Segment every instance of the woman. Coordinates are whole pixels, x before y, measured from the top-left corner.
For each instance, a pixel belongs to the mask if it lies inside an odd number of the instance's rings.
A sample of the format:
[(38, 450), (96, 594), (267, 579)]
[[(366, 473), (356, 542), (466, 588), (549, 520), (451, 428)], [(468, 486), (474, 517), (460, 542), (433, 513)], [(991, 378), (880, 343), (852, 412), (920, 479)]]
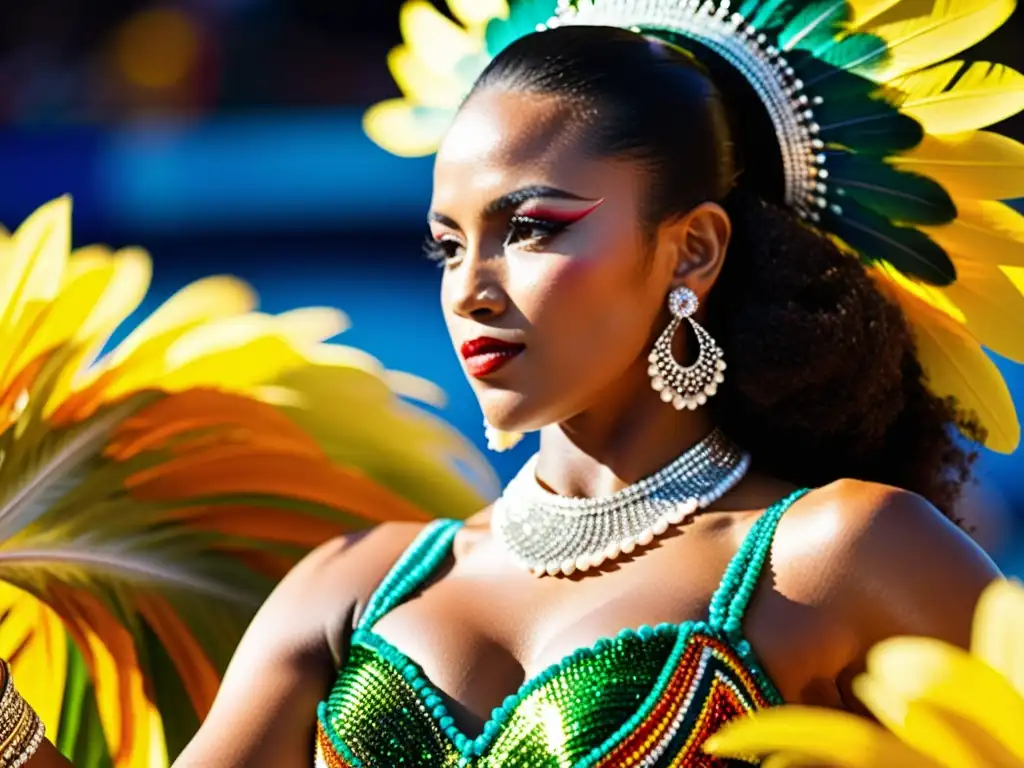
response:
[[(662, 29), (658, 37), (579, 21), (566, 9), (561, 27), (526, 36), (501, 51), (475, 82), (437, 154), (427, 253), (442, 265), (442, 306), (452, 338), (489, 424), (505, 433), (540, 430), (540, 451), (495, 504), (464, 523), (396, 524), (328, 543), (295, 567), (261, 609), (234, 657), (212, 711), (176, 766), (300, 767), (313, 761), (322, 766), (491, 766), (718, 765), (700, 747), (719, 725), (748, 711), (787, 701), (858, 710), (849, 686), (871, 645), (894, 634), (932, 635), (965, 646), (977, 596), (999, 572), (950, 518), (972, 462), (952, 434), (975, 423), (928, 389), (906, 319), (859, 262), (828, 238), (830, 220), (792, 199), (796, 161), (756, 91), (710, 47)], [(944, 252), (920, 246), (911, 261), (934, 283), (950, 282)], [(917, 230), (878, 224), (890, 244)], [(30, 767), (59, 765), (53, 751), (40, 750)], [(871, 216), (850, 202), (851, 233)]]

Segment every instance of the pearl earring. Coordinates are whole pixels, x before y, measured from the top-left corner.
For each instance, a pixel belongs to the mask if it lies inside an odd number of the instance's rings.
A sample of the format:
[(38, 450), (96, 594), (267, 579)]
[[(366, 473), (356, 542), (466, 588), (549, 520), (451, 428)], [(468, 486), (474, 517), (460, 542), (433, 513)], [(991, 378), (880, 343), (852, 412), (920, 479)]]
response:
[[(708, 398), (716, 394), (718, 386), (723, 382), (726, 365), (723, 351), (708, 332), (692, 318), (698, 307), (698, 299), (693, 291), (685, 287), (678, 287), (669, 294), (668, 303), (673, 319), (657, 340), (649, 357), (650, 366), (648, 372), (651, 377), (652, 388), (660, 393), (662, 401), (670, 403), (678, 410), (685, 408), (692, 410), (706, 403)], [(698, 359), (688, 367), (681, 366), (672, 355), (672, 345), (675, 334), (684, 319), (690, 323), (698, 343)]]

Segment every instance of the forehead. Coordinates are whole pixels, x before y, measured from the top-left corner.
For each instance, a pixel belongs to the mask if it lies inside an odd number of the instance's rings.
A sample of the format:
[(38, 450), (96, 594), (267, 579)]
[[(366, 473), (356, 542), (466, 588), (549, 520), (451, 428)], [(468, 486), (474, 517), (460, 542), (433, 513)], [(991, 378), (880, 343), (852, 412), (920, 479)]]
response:
[(602, 181), (620, 163), (588, 157), (584, 150), (578, 108), (562, 99), (550, 95), (488, 90), (474, 95), (460, 111), (439, 150), (435, 161), (433, 209), (449, 211), (478, 202), (482, 204), (511, 190), (540, 183), (560, 187), (584, 196), (602, 197)]

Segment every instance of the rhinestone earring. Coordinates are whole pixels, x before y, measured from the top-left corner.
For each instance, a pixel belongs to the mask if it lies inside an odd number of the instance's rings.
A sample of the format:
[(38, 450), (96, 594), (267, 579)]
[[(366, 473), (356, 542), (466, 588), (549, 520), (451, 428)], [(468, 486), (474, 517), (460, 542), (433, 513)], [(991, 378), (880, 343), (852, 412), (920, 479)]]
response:
[[(673, 319), (657, 340), (649, 357), (650, 366), (648, 372), (651, 377), (652, 388), (660, 393), (662, 401), (670, 403), (678, 410), (685, 408), (693, 410), (702, 405), (717, 392), (718, 385), (724, 381), (725, 364), (723, 351), (708, 332), (691, 318), (698, 308), (698, 299), (693, 291), (685, 287), (678, 287), (669, 294), (668, 303)], [(672, 345), (675, 334), (684, 319), (690, 323), (698, 343), (698, 358), (692, 365), (684, 367), (673, 358)]]
[(491, 425), (486, 420), (484, 421), (486, 441), (488, 449), (497, 452), (503, 452), (513, 448), (523, 439), (523, 434), (515, 432), (506, 432), (499, 430)]

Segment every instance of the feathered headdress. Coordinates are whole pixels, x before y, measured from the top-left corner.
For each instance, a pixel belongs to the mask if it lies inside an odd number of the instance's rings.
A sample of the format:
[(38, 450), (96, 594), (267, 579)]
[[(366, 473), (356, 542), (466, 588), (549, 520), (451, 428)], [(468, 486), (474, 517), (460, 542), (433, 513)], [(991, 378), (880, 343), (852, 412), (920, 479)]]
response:
[(530, 0), (508, 7), (503, 0), (449, 0), (450, 9), (466, 27), (455, 25), (422, 0), (408, 0), (399, 15), (405, 44), (391, 51), (389, 66), (405, 97), (376, 104), (364, 117), (367, 134), (385, 149), (404, 156), (432, 153), (461, 101), (486, 63), (511, 41), (538, 29), (579, 24), (623, 27), (685, 45), (687, 39), (714, 53), (746, 78), (770, 118), (783, 162), (786, 204), (797, 214), (861, 259), (885, 295), (898, 302), (911, 324), (930, 388), (939, 396), (953, 396), (965, 411), (975, 414), (987, 433), (986, 444), (997, 452), (1013, 452), (1020, 439), (1019, 423), (1005, 381), (982, 347), (1024, 363), (1024, 218), (999, 200), (1024, 196), (1024, 145), (982, 129), (1024, 110), (1024, 75), (1000, 64), (947, 60), (988, 36), (1012, 14), (1016, 0), (732, 0), (560, 0)]

